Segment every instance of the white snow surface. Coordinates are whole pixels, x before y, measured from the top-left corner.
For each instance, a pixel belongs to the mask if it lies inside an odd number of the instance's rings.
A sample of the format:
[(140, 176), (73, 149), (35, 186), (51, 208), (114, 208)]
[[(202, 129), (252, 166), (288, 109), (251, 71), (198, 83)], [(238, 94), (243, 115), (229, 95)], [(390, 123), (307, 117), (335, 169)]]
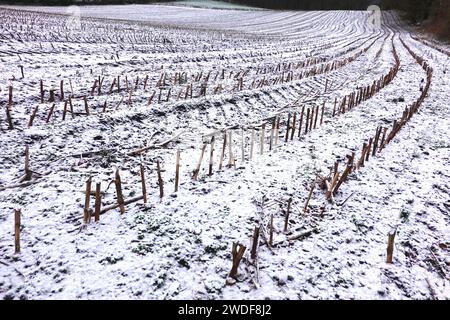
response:
[(173, 2), (162, 3), (166, 5), (183, 6), (212, 9), (221, 9), (242, 10), (265, 10), (263, 9), (249, 6), (240, 4), (221, 1), (207, 0), (182, 0)]
[[(0, 98), (2, 109), (0, 119), (0, 299), (450, 299), (450, 57), (410, 36), (413, 31), (401, 23), (395, 13), (383, 12), (381, 28), (370, 26), (368, 13), (355, 11), (305, 12), (258, 10), (220, 10), (159, 5), (81, 6), (81, 29), (75, 27), (66, 7), (0, 7)], [(314, 188), (307, 213), (302, 210), (316, 174), (328, 175), (337, 160), (342, 171), (347, 155), (354, 151), (359, 160), (362, 145), (380, 125), (389, 127), (420, 95), (427, 74), (401, 43), (400, 38), (435, 69), (430, 90), (419, 110), (383, 150), (350, 176), (330, 204), (321, 188)], [(145, 169), (148, 200), (126, 205), (124, 215), (116, 208), (100, 216), (100, 221), (83, 224), (84, 192), (87, 178), (102, 184), (102, 207), (117, 203), (113, 172), (119, 168), (125, 200), (141, 194), (140, 163)], [(332, 118), (333, 104), (360, 87), (371, 85), (394, 66), (393, 46), (400, 57), (400, 70), (389, 85), (350, 111)], [(324, 124), (285, 142), (288, 113), (298, 112), (325, 103)], [(208, 143), (197, 181), (192, 178), (204, 142), (210, 142), (209, 133), (231, 127), (235, 165), (227, 166), (230, 156), (227, 144), (223, 170), (218, 170), (224, 133), (216, 134), (212, 175), (207, 175), (211, 149)], [(247, 247), (235, 280), (230, 278), (232, 242), (239, 242)], [(312, 76), (305, 73), (326, 63), (301, 64), (314, 58), (337, 63), (355, 57), (337, 69)], [(21, 209), (21, 252), (14, 253), (14, 209)], [(22, 186), (19, 181), (24, 173), (25, 145), (29, 147), (33, 184)], [(269, 150), (272, 122), (266, 120), (278, 112), (281, 117), (278, 143)], [(387, 233), (397, 226), (393, 264), (386, 264)], [(260, 237), (257, 261), (250, 258), (253, 229), (261, 225), (265, 235)], [(13, 86), (13, 103), (10, 108), (14, 129), (9, 130), (5, 115), (9, 86)], [(176, 151), (181, 151), (179, 192), (174, 192)], [(165, 197), (160, 200), (156, 161), (161, 163)], [(73, 111), (62, 120), (64, 104), (73, 90)], [(274, 215), (273, 247), (267, 245), (268, 221)], [(288, 231), (283, 232), (287, 199), (292, 198)], [(132, 151), (151, 144), (156, 146), (139, 156), (128, 155)], [(258, 123), (252, 159), (250, 157), (252, 127)], [(264, 153), (260, 154), (261, 123), (265, 122)], [(287, 239), (313, 228), (314, 232), (293, 241)], [(102, 79), (102, 92), (91, 89), (98, 78)], [(44, 83), (44, 103), (40, 103), (39, 80)], [(193, 84), (193, 96), (184, 98), (188, 84)], [(90, 115), (85, 115), (83, 96), (90, 106)], [(55, 89), (55, 102), (49, 102), (49, 89)], [(157, 145), (178, 134), (178, 138), (161, 147)], [(60, 80), (64, 82), (64, 100), (60, 94)], [(113, 85), (119, 75), (122, 90)], [(165, 86), (156, 86), (165, 73)], [(290, 67), (295, 78), (286, 81)], [(32, 126), (29, 119), (38, 106)], [(201, 94), (202, 84), (206, 84), (206, 95)], [(242, 78), (243, 90), (237, 88)]]

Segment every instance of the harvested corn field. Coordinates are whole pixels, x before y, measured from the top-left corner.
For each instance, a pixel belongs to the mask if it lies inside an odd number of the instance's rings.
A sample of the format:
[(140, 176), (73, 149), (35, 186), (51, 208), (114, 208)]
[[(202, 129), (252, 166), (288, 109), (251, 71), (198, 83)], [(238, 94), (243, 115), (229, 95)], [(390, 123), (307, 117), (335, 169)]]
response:
[(394, 12), (382, 12), (378, 22), (369, 11), (277, 11), (227, 7), (218, 9), (154, 5), (51, 7), (0, 7), (0, 229), (0, 298), (11, 299), (450, 299), (450, 115), (449, 47), (410, 30)]

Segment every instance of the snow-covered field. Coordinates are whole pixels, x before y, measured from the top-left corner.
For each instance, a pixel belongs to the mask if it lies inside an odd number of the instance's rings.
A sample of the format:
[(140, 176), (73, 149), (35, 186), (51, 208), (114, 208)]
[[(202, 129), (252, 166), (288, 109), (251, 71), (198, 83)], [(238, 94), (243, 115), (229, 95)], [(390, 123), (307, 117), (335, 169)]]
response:
[[(52, 7), (0, 7), (0, 29), (0, 297), (7, 299), (444, 299), (450, 299), (450, 65), (449, 48), (411, 32), (391, 11), (383, 13), (381, 27), (373, 26), (368, 12), (305, 12), (192, 8), (158, 5), (129, 5), (125, 6)], [(379, 127), (387, 128), (386, 139), (406, 108), (419, 100), (421, 106), (392, 139), (360, 168), (355, 167), (333, 197), (326, 199), (327, 185), (332, 185), (336, 162), (340, 178), (346, 167), (347, 155), (355, 153), (354, 165), (360, 160), (362, 147)], [(92, 179), (88, 216), (95, 213), (96, 183), (101, 183), (101, 210), (118, 203), (115, 172), (119, 171), (124, 199), (139, 199), (125, 205), (124, 214), (117, 207), (86, 223), (84, 219), (86, 181)], [(230, 277), (234, 241), (246, 246), (236, 277)], [(392, 265), (386, 262), (387, 238), (391, 229), (396, 228)], [(15, 253), (15, 211), (21, 209), (20, 253)], [(251, 255), (255, 226), (261, 228), (255, 259)], [(176, 155), (180, 151), (179, 189), (175, 193)], [(147, 204), (142, 198), (141, 164), (145, 175)], [(313, 110), (317, 116), (309, 122), (315, 129), (305, 131), (306, 119)], [(26, 145), (29, 150), (29, 167), (25, 169)], [(272, 244), (269, 224), (273, 218)], [(434, 70), (428, 81), (426, 70)], [(311, 186), (316, 183), (308, 203)], [(367, 97), (349, 106), (363, 95)], [(159, 183), (157, 162), (161, 168)]]
[(166, 5), (182, 6), (199, 8), (216, 9), (221, 9), (242, 10), (265, 10), (261, 8), (252, 7), (240, 4), (220, 1), (208, 0), (178, 0), (180, 1), (163, 3), (161, 4)]

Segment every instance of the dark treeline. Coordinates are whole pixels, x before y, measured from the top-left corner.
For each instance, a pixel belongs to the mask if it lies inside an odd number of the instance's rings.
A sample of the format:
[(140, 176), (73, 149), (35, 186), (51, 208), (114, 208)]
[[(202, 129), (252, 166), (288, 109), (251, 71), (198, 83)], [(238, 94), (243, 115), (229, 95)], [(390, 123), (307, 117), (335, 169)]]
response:
[(386, 10), (393, 9), (397, 9), (403, 11), (405, 14), (405, 18), (415, 24), (421, 24), (425, 30), (431, 32), (444, 39), (450, 39), (450, 0), (382, 0), (381, 3), (382, 8)]
[(407, 18), (411, 20), (411, 22), (415, 23), (420, 22), (426, 20), (431, 17), (431, 15), (438, 11), (443, 9), (445, 3), (449, 4), (449, 0), (382, 0), (381, 4), (383, 8), (387, 10), (392, 9), (398, 9), (403, 11), (407, 14)]
[(377, 4), (380, 2), (376, 0), (224, 0), (228, 2), (236, 3), (265, 8), (284, 10), (365, 10), (371, 4)]

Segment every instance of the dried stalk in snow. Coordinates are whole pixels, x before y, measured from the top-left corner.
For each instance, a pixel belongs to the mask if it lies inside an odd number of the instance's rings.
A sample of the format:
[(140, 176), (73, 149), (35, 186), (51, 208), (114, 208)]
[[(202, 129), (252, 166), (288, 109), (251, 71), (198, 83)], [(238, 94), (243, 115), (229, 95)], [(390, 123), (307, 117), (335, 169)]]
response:
[(339, 176), (339, 172), (336, 172), (334, 175), (334, 176), (326, 194), (326, 197), (328, 200), (332, 199), (333, 191), (334, 185), (335, 187), (337, 180), (338, 182)]
[(291, 208), (292, 198), (289, 198), (287, 206), (286, 215), (285, 217), (284, 232), (287, 232), (289, 223), (290, 210)]
[(319, 106), (316, 106), (315, 116), (314, 125), (314, 129), (316, 129), (318, 118), (319, 110)]
[(142, 148), (138, 149), (128, 153), (129, 156), (133, 156), (142, 154), (144, 152), (149, 150), (154, 149), (160, 148), (165, 146), (171, 142), (174, 141), (180, 137), (184, 132), (183, 131), (160, 143), (158, 143)]
[(147, 202), (147, 195), (146, 186), (145, 175), (144, 168), (143, 164), (140, 164), (140, 168), (141, 184), (142, 192), (144, 203), (145, 205)]
[(325, 107), (325, 101), (322, 106), (321, 116), (320, 123), (321, 127), (323, 124), (324, 111)]
[(179, 184), (179, 177), (180, 159), (180, 151), (178, 148), (176, 156), (176, 165), (175, 182), (175, 192), (179, 191), (178, 190)]
[(236, 278), (239, 265), (242, 258), (246, 249), (246, 247), (238, 243), (233, 243), (232, 248), (232, 268), (229, 274), (230, 278)]
[(117, 200), (118, 206), (120, 208), (120, 212), (122, 215), (125, 211), (125, 206), (124, 199), (122, 191), (121, 179), (120, 176), (119, 171), (117, 168), (115, 175), (115, 179), (114, 181), (116, 189)]
[(304, 134), (306, 135), (308, 132), (309, 119), (310, 115), (310, 108), (307, 109), (306, 119), (305, 126), (305, 130)]
[(381, 133), (382, 127), (378, 127), (376, 131), (376, 133), (372, 149), (372, 155), (373, 157), (377, 154), (376, 153), (378, 147), (378, 143)]
[(260, 228), (261, 227), (255, 227), (252, 240), (253, 238), (251, 253), (251, 259), (256, 259), (257, 255), (257, 251), (259, 242)]
[(30, 181), (32, 178), (32, 172), (30, 169), (30, 161), (29, 148), (27, 144), (25, 148), (25, 152), (24, 167), (25, 175), (21, 180), (21, 182), (26, 181)]
[(41, 104), (44, 103), (44, 93), (43, 84), (43, 80), (40, 80), (40, 102)]
[(54, 110), (55, 106), (55, 104), (53, 103), (50, 109), (46, 119), (46, 123), (48, 123), (49, 122)]
[(288, 238), (288, 241), (292, 241), (300, 239), (309, 235), (312, 233), (317, 231), (319, 229), (315, 228), (312, 228), (296, 235), (294, 235)]
[(160, 163), (158, 159), (157, 161), (157, 168), (158, 182), (160, 194), (160, 198), (163, 198), (164, 194), (164, 189), (163, 191), (164, 186), (162, 177), (161, 172)]
[(316, 184), (317, 180), (316, 178), (312, 184), (311, 188), (306, 201), (305, 204), (303, 212), (304, 211), (305, 214), (307, 212), (309, 203), (310, 200)]
[(296, 112), (294, 112), (293, 117), (292, 126), (292, 130), (290, 140), (292, 141), (294, 137), (296, 126)]
[(303, 121), (305, 106), (303, 106), (302, 109), (300, 117), (299, 124), (298, 136), (300, 139), (302, 129)]
[(358, 168), (364, 167), (365, 155), (367, 151), (367, 146), (368, 146), (366, 142), (364, 142), (363, 145), (361, 153), (361, 155), (360, 159), (357, 164), (357, 169), (360, 169)]
[(199, 172), (200, 172), (201, 164), (203, 159), (204, 153), (206, 149), (207, 145), (205, 142), (202, 147), (200, 157), (195, 170), (194, 169), (192, 178), (193, 180), (197, 180)]
[[(117, 203), (107, 206), (105, 206), (100, 212), (100, 216), (108, 211), (121, 207), (120, 206), (123, 204), (119, 204)], [(135, 202), (137, 202), (143, 199), (143, 196), (139, 196), (126, 200), (124, 200), (123, 205), (125, 206)]]
[(271, 215), (269, 225), (269, 241), (268, 243), (271, 248), (273, 245), (273, 218), (274, 218), (272, 213)]
[(288, 113), (287, 125), (286, 126), (285, 142), (288, 142), (289, 135), (290, 125), (291, 113)]
[(91, 184), (91, 177), (89, 177), (86, 183), (85, 197), (84, 216), (84, 223), (86, 224), (90, 222), (90, 215), (89, 208), (90, 202)]
[(97, 183), (96, 185), (95, 198), (95, 210), (94, 214), (95, 218), (95, 222), (98, 222), (99, 220), (100, 213), (101, 209), (101, 183)]
[(15, 217), (15, 229), (14, 227), (15, 233), (15, 254), (20, 253), (20, 236), (21, 218), (21, 211), (20, 209), (16, 209), (15, 211), (14, 209)]
[(33, 111), (31, 115), (28, 123), (28, 127), (31, 127), (33, 124), (34, 119), (37, 113), (39, 106), (38, 104)]
[(382, 152), (380, 151), (384, 148), (385, 142), (385, 138), (388, 128), (386, 127), (384, 128), (383, 129), (383, 133), (380, 144), (379, 148), (379, 152)]
[(336, 110), (337, 98), (335, 98), (333, 110), (333, 112), (332, 116), (335, 117)]
[(388, 240), (387, 253), (387, 257), (386, 262), (391, 264), (393, 260), (394, 241), (397, 229), (395, 228), (388, 233)]
[(365, 161), (369, 161), (370, 153), (372, 147), (373, 139), (374, 138), (370, 138), (369, 141), (366, 153), (365, 160)]
[(85, 96), (83, 97), (85, 110), (87, 116), (89, 116), (90, 115), (88, 102), (87, 101), (87, 97)]
[(10, 107), (8, 104), (5, 108), (7, 120), (8, 122), (8, 129), (11, 130), (14, 128), (13, 125), (12, 117), (10, 111)]
[(347, 178), (350, 173), (351, 173), (353, 164), (354, 154), (352, 154), (352, 156), (350, 158), (346, 168), (343, 173), (336, 186), (333, 191), (334, 196), (338, 191), (343, 182), (346, 181)]
[(211, 140), (210, 147), (210, 153), (209, 166), (209, 170), (208, 175), (211, 176), (212, 176), (213, 172), (213, 160), (214, 150), (215, 136), (213, 136)]

